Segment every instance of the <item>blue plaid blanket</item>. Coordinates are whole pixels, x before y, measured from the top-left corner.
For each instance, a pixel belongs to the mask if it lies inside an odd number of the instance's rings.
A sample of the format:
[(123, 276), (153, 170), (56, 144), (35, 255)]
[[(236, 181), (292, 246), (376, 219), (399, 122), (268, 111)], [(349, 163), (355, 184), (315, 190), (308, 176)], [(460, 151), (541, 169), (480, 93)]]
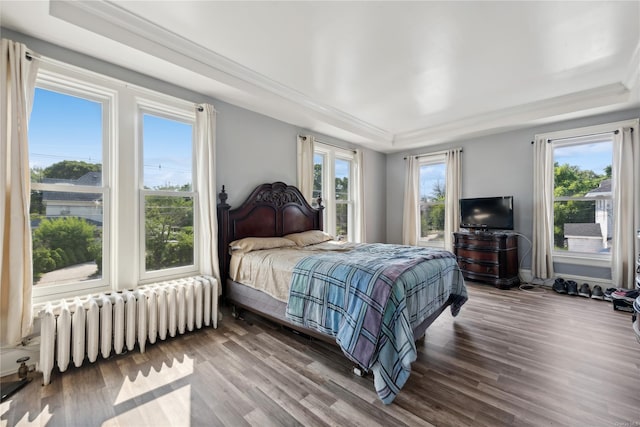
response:
[(409, 376), (412, 362), (417, 358), (413, 329), (441, 306), (452, 295), (456, 297), (451, 309), (455, 315), (467, 298), (466, 288), (454, 255), (449, 252), (418, 247), (381, 244), (361, 245), (346, 253), (325, 253), (304, 257), (294, 268), (286, 317), (295, 323), (334, 336), (347, 357), (364, 368), (373, 371), (376, 390), (383, 403), (391, 403)]

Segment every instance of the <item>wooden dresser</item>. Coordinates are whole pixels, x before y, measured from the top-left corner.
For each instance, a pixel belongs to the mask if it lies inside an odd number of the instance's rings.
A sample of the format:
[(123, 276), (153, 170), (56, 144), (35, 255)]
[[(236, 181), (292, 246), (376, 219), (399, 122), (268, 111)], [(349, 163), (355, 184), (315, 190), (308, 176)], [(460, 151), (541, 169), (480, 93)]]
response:
[(501, 289), (506, 289), (519, 284), (518, 265), (517, 235), (513, 233), (497, 232), (480, 232), (476, 233), (466, 232), (458, 232), (453, 234), (455, 239), (454, 250), (459, 265), (465, 278), (471, 280), (484, 282), (492, 284)]

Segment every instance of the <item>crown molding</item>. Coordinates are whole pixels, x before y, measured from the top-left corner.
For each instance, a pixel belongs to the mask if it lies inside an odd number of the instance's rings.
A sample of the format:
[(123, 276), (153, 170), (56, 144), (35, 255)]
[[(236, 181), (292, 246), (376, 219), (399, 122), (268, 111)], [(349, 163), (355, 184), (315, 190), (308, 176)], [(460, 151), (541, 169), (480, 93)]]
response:
[(159, 58), (181, 66), (187, 69), (249, 93), (257, 93), (262, 96), (273, 96), (295, 104), (296, 109), (301, 107), (332, 124), (378, 144), (390, 145), (393, 138), (393, 134), (361, 119), (331, 106), (317, 101), (298, 91), (164, 28), (140, 16), (130, 12), (113, 2), (102, 0), (84, 2), (65, 0), (59, 0), (50, 2), (50, 15)]
[(392, 145), (394, 151), (423, 146), (427, 146), (462, 138), (486, 135), (511, 130), (543, 121), (549, 122), (564, 115), (574, 114), (600, 108), (628, 102), (632, 93), (623, 83), (619, 82), (536, 102), (494, 111), (485, 114), (464, 118), (460, 120), (439, 125), (396, 134)]

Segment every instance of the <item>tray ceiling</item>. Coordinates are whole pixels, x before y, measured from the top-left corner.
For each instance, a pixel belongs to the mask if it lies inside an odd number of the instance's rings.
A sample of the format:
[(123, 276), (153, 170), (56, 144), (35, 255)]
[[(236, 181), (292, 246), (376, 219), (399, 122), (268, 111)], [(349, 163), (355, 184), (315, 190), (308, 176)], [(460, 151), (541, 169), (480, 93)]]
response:
[(2, 26), (133, 70), (308, 129), (385, 152), (391, 152), (576, 117), (640, 107), (640, 1), (618, 2), (325, 2), (95, 1), (82, 2), (60, 1), (2, 1), (0, 18)]

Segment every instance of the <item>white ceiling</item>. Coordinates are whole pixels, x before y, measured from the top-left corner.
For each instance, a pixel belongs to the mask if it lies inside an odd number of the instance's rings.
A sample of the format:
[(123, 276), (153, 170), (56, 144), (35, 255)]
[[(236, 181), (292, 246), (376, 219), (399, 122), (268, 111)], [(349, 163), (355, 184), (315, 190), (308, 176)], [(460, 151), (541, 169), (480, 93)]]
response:
[(312, 2), (116, 1), (1, 1), (0, 22), (1, 26), (110, 62), (305, 128), (386, 152), (391, 152), (548, 122), (640, 106), (640, 1), (444, 2)]

